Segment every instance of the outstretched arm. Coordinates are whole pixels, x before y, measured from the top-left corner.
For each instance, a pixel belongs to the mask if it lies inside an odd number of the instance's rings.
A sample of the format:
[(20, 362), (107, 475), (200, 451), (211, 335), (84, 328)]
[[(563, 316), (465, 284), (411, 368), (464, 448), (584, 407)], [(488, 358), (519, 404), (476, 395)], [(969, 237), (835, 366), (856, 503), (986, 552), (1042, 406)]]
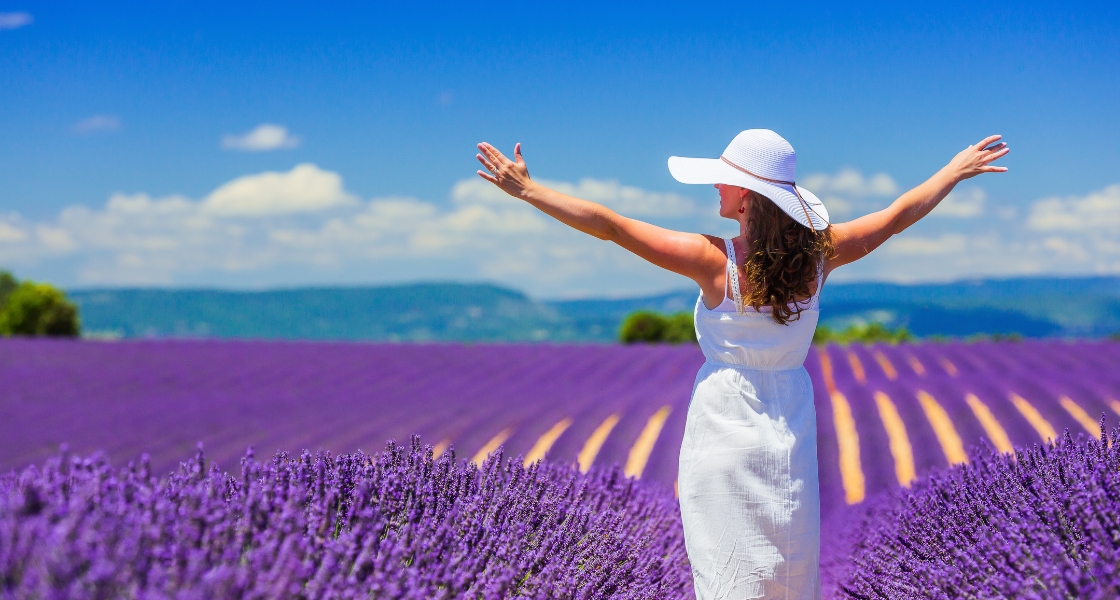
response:
[(564, 224), (603, 240), (612, 241), (651, 263), (695, 280), (704, 289), (710, 288), (715, 275), (722, 272), (725, 258), (719, 248), (706, 236), (669, 230), (644, 222), (624, 217), (602, 205), (563, 194), (538, 184), (530, 179), (520, 148), (520, 143), (516, 145), (512, 162), (489, 143), (480, 143), (477, 158), (484, 167), (478, 174), (512, 196), (525, 201)]
[(983, 173), (1008, 171), (1006, 167), (994, 166), (990, 163), (1010, 152), (1008, 146), (1000, 140), (1001, 136), (995, 134), (960, 152), (943, 168), (925, 182), (905, 193), (885, 209), (848, 222), (832, 225), (837, 256), (828, 261), (827, 270), (853, 262), (867, 255), (892, 236), (901, 232), (931, 212), (959, 182)]

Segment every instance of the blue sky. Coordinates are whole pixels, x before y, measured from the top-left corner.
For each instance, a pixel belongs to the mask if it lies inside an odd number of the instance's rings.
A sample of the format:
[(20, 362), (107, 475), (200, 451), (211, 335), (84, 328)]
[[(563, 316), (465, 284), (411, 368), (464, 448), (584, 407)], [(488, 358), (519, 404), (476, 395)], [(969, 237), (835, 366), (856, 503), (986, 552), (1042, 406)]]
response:
[(21, 275), (74, 287), (129, 285), (259, 287), (446, 279), (499, 282), (540, 296), (627, 295), (683, 287), (689, 282), (656, 271), (595, 240), (580, 238), (474, 183), (474, 143), (484, 139), (506, 149), (522, 141), (532, 174), (666, 226), (724, 234), (735, 231), (714, 217), (715, 190), (676, 184), (664, 165), (668, 155), (716, 156), (741, 129), (766, 126), (784, 135), (798, 151), (798, 180), (824, 198), (839, 220), (878, 208), (931, 174), (965, 146), (989, 133), (1002, 133), (1011, 146), (1008, 174), (967, 181), (947, 206), (866, 261), (837, 272), (837, 279), (940, 280), (981, 275), (1120, 273), (1120, 119), (1120, 13), (1115, 4), (967, 5), (658, 4), (385, 4), (11, 3), (0, 1), (0, 264)]

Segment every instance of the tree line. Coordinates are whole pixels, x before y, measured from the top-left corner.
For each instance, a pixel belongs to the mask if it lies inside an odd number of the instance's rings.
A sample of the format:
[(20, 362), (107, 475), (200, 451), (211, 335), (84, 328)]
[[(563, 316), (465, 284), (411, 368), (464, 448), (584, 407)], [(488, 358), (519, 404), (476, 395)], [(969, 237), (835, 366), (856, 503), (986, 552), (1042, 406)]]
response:
[(77, 307), (67, 299), (64, 293), (50, 284), (33, 282), (29, 280), (19, 281), (10, 272), (0, 271), (0, 336), (52, 336), (77, 337), (80, 333), (80, 321)]
[[(639, 310), (627, 316), (620, 327), (619, 340), (624, 344), (641, 343), (697, 343), (692, 313), (682, 312), (668, 315), (646, 310)], [(914, 340), (914, 336), (904, 327), (890, 328), (880, 323), (854, 324), (844, 329), (834, 329), (824, 325), (818, 325), (815, 331), (813, 340), (815, 344), (836, 343), (840, 344), (863, 343), (902, 343)]]
[[(630, 314), (624, 320), (619, 331), (619, 341), (625, 344), (642, 343), (667, 343), (676, 344), (697, 342), (692, 313), (663, 314), (648, 310), (641, 310)], [(854, 323), (842, 329), (833, 328), (823, 324), (816, 326), (812, 343), (819, 345), (831, 343), (844, 345), (884, 343), (893, 344), (912, 342), (919, 339), (903, 326), (892, 328), (878, 322), (866, 323)], [(975, 333), (962, 339), (967, 343), (988, 341), (995, 342), (1018, 342), (1023, 340), (1023, 335), (1016, 333), (997, 333)], [(922, 337), (923, 342), (943, 343), (959, 339), (940, 335)], [(1120, 342), (1120, 334), (1115, 334), (1108, 339)]]

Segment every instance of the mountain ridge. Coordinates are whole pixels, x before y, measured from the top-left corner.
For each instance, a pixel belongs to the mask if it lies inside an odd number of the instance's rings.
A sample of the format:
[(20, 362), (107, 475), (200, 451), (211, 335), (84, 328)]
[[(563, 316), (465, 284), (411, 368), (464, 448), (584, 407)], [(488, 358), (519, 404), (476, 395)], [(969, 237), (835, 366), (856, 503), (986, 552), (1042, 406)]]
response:
[[(205, 337), (271, 339), (329, 339), (382, 341), (575, 342), (612, 342), (623, 318), (633, 310), (648, 309), (663, 312), (692, 311), (698, 292), (691, 289), (630, 298), (558, 300), (536, 300), (517, 290), (491, 284), (429, 282), (362, 287), (309, 287), (254, 291), (211, 289), (110, 288), (73, 290), (68, 294), (81, 308), (83, 327), (92, 337)], [(1120, 277), (1034, 278), (975, 279), (946, 283), (899, 284), (882, 282), (828, 283), (822, 294), (822, 323), (839, 328), (855, 322), (879, 321), (892, 326), (905, 326), (917, 335), (964, 336), (983, 333), (1016, 333), (1029, 337), (1081, 336), (1100, 337), (1120, 331)]]

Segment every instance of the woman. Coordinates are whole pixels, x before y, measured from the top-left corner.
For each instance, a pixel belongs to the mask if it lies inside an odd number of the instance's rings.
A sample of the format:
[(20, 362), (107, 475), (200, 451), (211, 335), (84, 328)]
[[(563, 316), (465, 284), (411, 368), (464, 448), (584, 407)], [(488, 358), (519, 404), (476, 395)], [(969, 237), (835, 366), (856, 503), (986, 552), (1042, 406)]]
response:
[(821, 201), (795, 183), (796, 155), (788, 142), (770, 130), (748, 130), (737, 135), (719, 159), (669, 158), (670, 173), (684, 184), (714, 184), (720, 195), (720, 216), (739, 222), (739, 236), (728, 239), (669, 230), (619, 215), (607, 208), (542, 187), (531, 180), (518, 143), (511, 161), (486, 142), (479, 145), (480, 176), (573, 228), (619, 245), (658, 266), (693, 279), (702, 290), (694, 310), (697, 336), (706, 358), (694, 385), (680, 455), (678, 483), (686, 543), (698, 598), (819, 598), (819, 504), (815, 415), (811, 382), (803, 366), (818, 319), (818, 297), (824, 282), (834, 269), (858, 260), (929, 213), (959, 182), (982, 173), (1007, 171), (991, 164), (1010, 150), (993, 135), (962, 151), (930, 179), (899, 197), (889, 207), (846, 223), (831, 224)]

